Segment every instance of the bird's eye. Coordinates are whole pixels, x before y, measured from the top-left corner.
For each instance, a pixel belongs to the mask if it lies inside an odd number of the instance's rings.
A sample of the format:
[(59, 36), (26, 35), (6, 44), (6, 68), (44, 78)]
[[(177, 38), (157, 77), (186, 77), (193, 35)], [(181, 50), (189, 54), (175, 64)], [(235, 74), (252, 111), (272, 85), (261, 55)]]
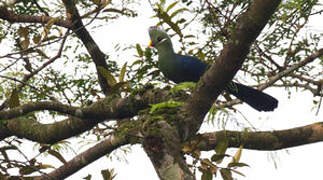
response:
[(157, 41), (159, 42), (164, 38), (161, 37), (157, 37)]

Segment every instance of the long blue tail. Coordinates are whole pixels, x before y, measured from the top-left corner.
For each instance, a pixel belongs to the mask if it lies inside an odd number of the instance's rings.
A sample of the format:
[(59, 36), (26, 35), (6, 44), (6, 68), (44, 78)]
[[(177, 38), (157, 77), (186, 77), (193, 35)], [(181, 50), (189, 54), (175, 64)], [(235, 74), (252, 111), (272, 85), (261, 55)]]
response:
[(227, 87), (226, 89), (228, 92), (244, 102), (248, 104), (255, 109), (259, 111), (273, 111), (278, 105), (278, 100), (271, 96), (258, 90), (244, 85), (239, 83), (231, 82)]

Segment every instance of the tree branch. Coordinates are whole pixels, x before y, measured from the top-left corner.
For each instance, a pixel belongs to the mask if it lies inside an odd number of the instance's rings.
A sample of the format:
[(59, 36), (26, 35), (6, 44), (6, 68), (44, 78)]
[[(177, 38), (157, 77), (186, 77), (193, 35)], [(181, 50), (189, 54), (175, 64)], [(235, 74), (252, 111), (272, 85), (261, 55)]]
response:
[(271, 151), (283, 149), (323, 141), (323, 122), (316, 123), (300, 127), (290, 129), (274, 131), (243, 132), (235, 131), (227, 131), (229, 130), (215, 132), (211, 133), (206, 133), (196, 136), (191, 142), (193, 145), (195, 142), (197, 148), (203, 151), (207, 151), (214, 150), (217, 144), (218, 140), (224, 137), (228, 139), (229, 143), (229, 147), (233, 147), (238, 148), (241, 144), (246, 149), (256, 150)]
[[(291, 73), (290, 76), (298, 79), (302, 81), (304, 81), (311, 84), (315, 85), (320, 86), (323, 84), (323, 79), (316, 80), (308, 78), (305, 77), (299, 74)], [(323, 54), (322, 55), (323, 57)]]
[[(10, 133), (7, 135), (14, 135), (18, 137), (24, 138), (41, 143), (49, 144), (53, 144), (59, 141), (82, 133), (94, 127), (97, 123), (102, 122), (107, 119), (118, 119), (136, 116), (140, 110), (147, 108), (149, 104), (153, 104), (169, 100), (169, 99), (174, 98), (168, 91), (157, 88), (155, 89), (147, 89), (144, 91), (135, 93), (125, 98), (116, 97), (110, 98), (106, 98), (86, 108), (80, 108), (72, 107), (53, 102), (40, 102), (33, 104), (29, 104), (21, 106), (11, 110), (1, 112), (2, 117), (0, 118), (25, 114), (34, 110), (41, 109), (46, 109), (41, 105), (45, 105), (47, 109), (57, 110), (58, 111), (75, 115), (64, 120), (50, 124), (42, 124), (38, 122), (33, 118), (29, 116), (16, 118), (6, 121), (6, 128)], [(7, 136), (0, 136), (3, 140)], [(82, 117), (84, 118), (77, 118)]]
[(81, 153), (68, 162), (57, 169), (48, 174), (43, 175), (37, 178), (34, 179), (38, 180), (39, 179), (43, 180), (50, 179), (48, 180), (57, 179), (64, 179), (68, 177), (81, 169), (91, 163), (105, 155), (110, 153), (116, 149), (120, 147), (129, 143), (128, 139), (124, 137), (116, 137), (114, 136), (102, 141), (84, 152)]
[(255, 0), (251, 5), (248, 10), (239, 17), (234, 32), (230, 35), (231, 38), (222, 51), (220, 56), (216, 59), (214, 64), (210, 68), (203, 76), (198, 84), (195, 92), (185, 105), (185, 112), (189, 112), (189, 121), (186, 126), (182, 126), (183, 130), (183, 134), (186, 134), (184, 140), (190, 136), (194, 135), (201, 125), (205, 115), (209, 110), (216, 99), (220, 94), (227, 83), (231, 81), (238, 70), (239, 70), (247, 55), (250, 47), (260, 33), (279, 4), (281, 0)]
[(7, 9), (7, 7), (3, 6), (1, 7), (0, 8), (0, 19), (6, 20), (7, 21), (11, 23), (40, 23), (44, 24), (53, 19), (55, 19), (54, 22), (55, 25), (63, 27), (70, 29), (72, 25), (72, 23), (71, 21), (57, 18), (55, 18), (48, 16), (41, 16), (23, 15), (25, 14), (20, 15), (16, 14), (13, 12)]
[(289, 68), (284, 70), (269, 78), (267, 83), (263, 84), (264, 85), (259, 86), (259, 89), (263, 89), (268, 87), (274, 83), (278, 80), (282, 78), (282, 77), (287, 75), (301, 67), (302, 67), (309, 63), (313, 61), (317, 58), (323, 56), (323, 47), (316, 52), (310, 55), (303, 60), (298, 63), (293, 65)]
[[(283, 77), (290, 75), (294, 78), (295, 74), (290, 74), (294, 71), (312, 62), (317, 58), (323, 56), (323, 48), (322, 48), (315, 52), (304, 59), (298, 63), (293, 65), (289, 68), (284, 70), (269, 78), (268, 81), (263, 84), (260, 84), (257, 89), (259, 90), (263, 90), (267, 88), (268, 87), (272, 86), (272, 85)], [(236, 104), (238, 104), (242, 102), (242, 101), (238, 99), (234, 99), (234, 100), (227, 102), (216, 107), (220, 109), (222, 108), (229, 107), (230, 107)], [(310, 89), (313, 94), (315, 95), (319, 95), (320, 91), (319, 93), (320, 88), (322, 85), (322, 80), (318, 81), (316, 81), (312, 80), (312, 83), (318, 86), (318, 90)], [(305, 80), (304, 78), (300, 80)]]
[(96, 102), (89, 106), (84, 108), (71, 106), (63, 104), (59, 102), (49, 101), (33, 102), (19, 106), (9, 110), (0, 111), (0, 119), (10, 119), (26, 115), (32, 112), (44, 110), (53, 111), (72, 116), (77, 118), (90, 119), (95, 119), (98, 121), (102, 121), (106, 119), (117, 119), (128, 118), (132, 117), (138, 113), (138, 111), (148, 107), (149, 104), (160, 103), (158, 102), (166, 101), (172, 97), (166, 94), (168, 91), (157, 88), (153, 90), (152, 89), (148, 90), (142, 94), (137, 94), (135, 93), (125, 98), (116, 97), (105, 98)]
[[(77, 9), (74, 3), (74, 1), (67, 0), (63, 0), (63, 2), (67, 11), (71, 16), (71, 20), (73, 23), (72, 27), (71, 27), (73, 31), (81, 41), (82, 41), (90, 55), (97, 68), (101, 66), (102, 67), (106, 68), (107, 67), (106, 58), (105, 54), (102, 52), (90, 34), (87, 30), (84, 25)], [(109, 84), (102, 74), (97, 70), (98, 78), (101, 88), (105, 95), (109, 95), (110, 93), (109, 91), (111, 88)]]

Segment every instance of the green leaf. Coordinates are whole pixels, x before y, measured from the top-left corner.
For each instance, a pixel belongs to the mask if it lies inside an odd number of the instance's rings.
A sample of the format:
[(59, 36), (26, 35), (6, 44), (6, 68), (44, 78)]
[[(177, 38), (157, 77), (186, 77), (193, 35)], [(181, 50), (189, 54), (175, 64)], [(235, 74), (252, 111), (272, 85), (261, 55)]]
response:
[(10, 109), (14, 108), (20, 105), (20, 102), (18, 92), (15, 88), (12, 92), (10, 97), (8, 103)]
[(18, 30), (18, 35), (23, 38), (28, 38), (29, 31), (27, 27), (20, 27)]
[(168, 107), (171, 108), (180, 106), (184, 104), (184, 102), (180, 102), (172, 100), (171, 100), (164, 102), (151, 105), (150, 113), (154, 113), (155, 111), (159, 109)]
[(105, 68), (101, 66), (98, 66), (97, 68), (100, 73), (105, 77), (109, 84), (111, 86), (115, 85), (117, 82), (113, 75)]
[(195, 36), (190, 34), (191, 35), (185, 35), (184, 38), (195, 38)]
[(131, 67), (138, 64), (142, 64), (143, 62), (143, 61), (139, 59), (139, 60), (134, 61), (131, 65), (130, 67)]
[(214, 154), (211, 158), (212, 161), (219, 163), (221, 163), (224, 158), (226, 157), (230, 157), (230, 155), (226, 154)]
[(233, 180), (232, 174), (230, 170), (225, 168), (222, 168), (220, 171), (221, 175), (223, 179), (224, 180)]
[(68, 163), (67, 162), (62, 155), (58, 152), (54, 150), (48, 150), (48, 153), (55, 157), (59, 160), (64, 164)]
[(244, 163), (233, 162), (229, 163), (227, 167), (247, 167), (245, 166), (249, 167), (249, 165), (245, 163)]
[(103, 12), (112, 12), (122, 14), (124, 13), (120, 10), (112, 8), (108, 8), (108, 9), (103, 10)]
[(181, 82), (183, 83), (176, 84), (170, 91), (171, 93), (175, 93), (179, 91), (182, 91), (191, 90), (195, 88), (196, 84), (195, 82)]
[(176, 23), (172, 22), (171, 18), (173, 17), (170, 16), (165, 12), (162, 13), (161, 11), (160, 15), (157, 16), (162, 19), (164, 22), (170, 26), (172, 30), (174, 30), (181, 38), (183, 35), (180, 28), (179, 27)]
[(176, 24), (179, 25), (177, 24), (181, 24), (187, 21), (185, 20), (187, 19), (182, 18), (178, 20), (174, 23)]
[(174, 17), (178, 14), (189, 10), (186, 8), (182, 8), (180, 9), (179, 9), (173, 12), (170, 16), (170, 18), (173, 18)]
[[(225, 154), (226, 151), (228, 147), (228, 143), (229, 143), (227, 138), (225, 136), (221, 138), (220, 137), (218, 144), (217, 144), (215, 149), (216, 153), (216, 154), (220, 155)], [(216, 161), (216, 163), (221, 163), (223, 159), (218, 159), (220, 160)]]
[(87, 180), (91, 180), (92, 176), (93, 175), (88, 174), (87, 176), (82, 178), (83, 179)]
[(110, 169), (105, 169), (107, 170), (101, 170), (101, 173), (104, 180), (111, 180), (115, 178), (116, 174), (114, 173), (114, 169), (108, 170)]
[(136, 44), (137, 54), (138, 52), (139, 57), (143, 57), (143, 53), (144, 54), (142, 49), (140, 45), (138, 44)]
[(173, 2), (175, 3), (170, 4), (167, 8), (165, 12), (167, 12), (173, 8), (178, 2), (178, 1)]
[(228, 140), (225, 136), (224, 138), (221, 138), (216, 146), (215, 150), (217, 154), (225, 154), (226, 151), (228, 147)]
[(243, 145), (240, 145), (240, 146), (234, 157), (233, 157), (231, 162), (234, 163), (238, 163), (240, 159), (243, 147)]
[(119, 78), (119, 82), (124, 82), (124, 78), (126, 71), (127, 63), (128, 62), (124, 63), (123, 67), (121, 69), (120, 74), (118, 78)]

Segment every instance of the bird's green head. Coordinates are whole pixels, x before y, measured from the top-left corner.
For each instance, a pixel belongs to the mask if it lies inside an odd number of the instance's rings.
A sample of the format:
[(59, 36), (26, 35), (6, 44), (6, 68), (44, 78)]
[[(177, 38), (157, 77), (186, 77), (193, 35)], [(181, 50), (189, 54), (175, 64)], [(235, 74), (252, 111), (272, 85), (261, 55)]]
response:
[(149, 47), (154, 47), (158, 49), (165, 47), (172, 48), (172, 44), (170, 38), (164, 30), (156, 26), (151, 26), (149, 29), (149, 35), (151, 40), (149, 44)]

